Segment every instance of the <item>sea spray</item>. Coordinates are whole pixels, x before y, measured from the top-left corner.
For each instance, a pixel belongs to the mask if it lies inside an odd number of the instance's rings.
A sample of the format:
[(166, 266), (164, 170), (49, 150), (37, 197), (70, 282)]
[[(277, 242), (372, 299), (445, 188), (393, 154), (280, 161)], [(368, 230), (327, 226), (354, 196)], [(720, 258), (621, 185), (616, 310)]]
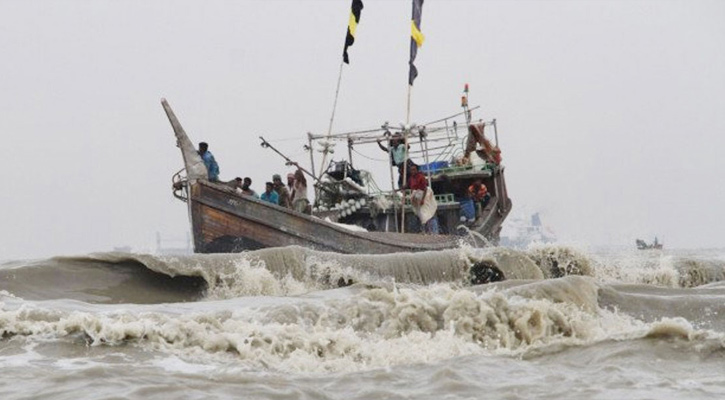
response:
[(568, 275), (586, 275), (591, 276), (593, 273), (590, 260), (585, 254), (573, 248), (559, 245), (535, 245), (528, 248), (526, 253), (539, 267), (545, 278), (556, 278)]
[(608, 283), (623, 282), (651, 285), (674, 288), (682, 287), (684, 288), (695, 287), (709, 283), (725, 280), (725, 261), (715, 258), (705, 258), (694, 256), (682, 256), (646, 251), (632, 251), (611, 255), (598, 256), (593, 263), (594, 267), (594, 275), (599, 281)]
[(725, 261), (717, 260), (686, 258), (678, 257), (675, 261), (675, 267), (679, 273), (679, 280), (678, 282), (680, 287), (695, 287), (706, 284), (725, 280)]

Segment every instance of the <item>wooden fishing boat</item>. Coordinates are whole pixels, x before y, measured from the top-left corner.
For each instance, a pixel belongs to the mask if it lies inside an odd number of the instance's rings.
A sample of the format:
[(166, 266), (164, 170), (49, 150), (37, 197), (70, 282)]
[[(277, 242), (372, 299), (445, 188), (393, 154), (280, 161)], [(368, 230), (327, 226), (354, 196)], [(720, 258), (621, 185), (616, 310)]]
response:
[(655, 237), (654, 242), (650, 244), (640, 239), (636, 239), (636, 245), (638, 250), (659, 250), (663, 249), (663, 244), (658, 241), (657, 237)]
[[(381, 253), (427, 251), (457, 247), (466, 242), (474, 246), (497, 243), (502, 224), (511, 209), (511, 201), (507, 195), (503, 165), (482, 165), (448, 166), (439, 162), (426, 164), (428, 180), (436, 195), (438, 206), (437, 215), (442, 234), (432, 235), (419, 233), (420, 226), (413, 207), (395, 192), (374, 191), (352, 181), (345, 167), (341, 177), (329, 171), (316, 179), (316, 190), (319, 196), (311, 215), (302, 213), (241, 194), (228, 184), (209, 181), (204, 163), (166, 100), (162, 99), (161, 103), (173, 128), (184, 162), (184, 168), (173, 177), (174, 196), (187, 203), (195, 253), (222, 253), (292, 245), (342, 253), (376, 254)], [(490, 195), (488, 202), (475, 213), (475, 218), (461, 222), (462, 209), (468, 204), (463, 192), (475, 180), (481, 180), (486, 186)], [(358, 134), (352, 133), (324, 136), (325, 140), (344, 140), (349, 145), (375, 142), (375, 140), (389, 137), (390, 127), (383, 127), (383, 135), (368, 131)], [(451, 129), (458, 131), (456, 123), (450, 124), (446, 121), (447, 130), (438, 131), (448, 144), (439, 147), (447, 151), (435, 154), (451, 155), (450, 148), (460, 147), (460, 137), (451, 134)], [(436, 131), (432, 124), (425, 124), (431, 133), (418, 135), (422, 147), (434, 142), (433, 135)], [(309, 135), (311, 159), (315, 140), (324, 138)], [(412, 135), (411, 127), (403, 127), (398, 134)], [(368, 231), (347, 229), (344, 225), (355, 225)], [(342, 164), (355, 173), (350, 160)], [(341, 163), (332, 161), (329, 168), (336, 169)], [(431, 152), (421, 150), (427, 160)], [(470, 110), (466, 109), (466, 114), (470, 125)], [(262, 144), (270, 147), (269, 143), (262, 138)], [(495, 126), (495, 119), (487, 124)]]

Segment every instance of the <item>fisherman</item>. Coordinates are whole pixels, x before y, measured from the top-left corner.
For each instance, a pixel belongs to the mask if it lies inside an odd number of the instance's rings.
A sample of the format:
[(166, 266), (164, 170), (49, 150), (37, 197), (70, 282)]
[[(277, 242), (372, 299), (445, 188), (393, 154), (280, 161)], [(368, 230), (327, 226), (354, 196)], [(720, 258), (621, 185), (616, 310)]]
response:
[(200, 142), (198, 146), (198, 153), (201, 157), (207, 169), (208, 173), (208, 177), (209, 181), (213, 182), (217, 182), (219, 179), (219, 167), (212, 153), (208, 149), (208, 144), (205, 142)]
[(403, 166), (407, 157), (406, 156), (404, 141), (399, 134), (395, 134), (390, 139), (389, 144), (389, 148), (384, 146), (378, 138), (377, 143), (381, 150), (390, 154), (391, 160), (391, 165), (397, 167), (399, 172), (398, 187), (403, 187)]
[(255, 191), (251, 189), (252, 180), (248, 177), (244, 177), (243, 183), (241, 187), (241, 193), (245, 195), (251, 196), (257, 198), (259, 198), (259, 196)]
[(309, 202), (307, 194), (307, 182), (304, 174), (301, 169), (297, 169), (294, 175), (293, 194), (292, 201), (293, 209), (298, 212), (302, 213), (306, 213), (309, 206)]
[(468, 187), (468, 195), (474, 202), (479, 203), (481, 207), (485, 207), (488, 203), (491, 197), (488, 191), (486, 186), (482, 183), (481, 179), (477, 179)]
[[(377, 143), (381, 150), (387, 153), (390, 153), (391, 161), (391, 165), (398, 166), (402, 162), (401, 158), (396, 157), (396, 151), (397, 147), (401, 144), (400, 135), (395, 133), (388, 141), (389, 147), (382, 145), (381, 139), (377, 139)], [(390, 135), (390, 132), (386, 130), (385, 135)]]
[(293, 192), (294, 186), (294, 173), (288, 173), (287, 176), (287, 188), (289, 193), (291, 198)]
[(242, 194), (242, 191), (243, 181), (241, 177), (236, 177), (235, 179), (225, 183), (228, 186), (235, 190), (236, 193)]
[(261, 200), (269, 202), (278, 205), (279, 203), (279, 197), (278, 193), (274, 190), (274, 184), (271, 182), (266, 182), (265, 187), (265, 192), (260, 196)]
[(279, 199), (278, 204), (286, 208), (291, 208), (291, 198), (290, 193), (287, 188), (282, 182), (280, 174), (273, 174), (273, 186), (274, 190), (278, 193)]
[(428, 182), (424, 174), (418, 170), (418, 166), (414, 163), (409, 166), (410, 171), (407, 184), (404, 188), (411, 190), (411, 203), (421, 223), (421, 231), (425, 233), (434, 234), (439, 234), (438, 220), (436, 215), (437, 205), (433, 192), (428, 186)]
[(467, 207), (464, 211), (463, 201), (461, 210), (468, 220), (464, 221), (462, 216), (462, 222), (466, 222), (470, 224), (474, 222), (476, 217), (480, 216), (483, 210), (489, 202), (491, 196), (490, 195), (486, 186), (482, 183), (481, 179), (476, 179), (468, 188), (466, 192), (467, 201), (466, 206), (471, 207), (470, 211)]

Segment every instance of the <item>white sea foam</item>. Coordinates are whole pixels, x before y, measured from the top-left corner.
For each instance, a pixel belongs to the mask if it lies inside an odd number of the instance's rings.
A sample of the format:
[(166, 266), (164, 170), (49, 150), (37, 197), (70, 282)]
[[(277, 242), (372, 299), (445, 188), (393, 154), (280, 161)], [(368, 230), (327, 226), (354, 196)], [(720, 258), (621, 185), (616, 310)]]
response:
[(604, 340), (656, 337), (664, 332), (689, 340), (704, 338), (703, 333), (691, 327), (660, 320), (648, 324), (624, 314), (599, 308), (597, 304), (597, 285), (590, 279), (571, 277), (553, 281), (527, 284), (507, 289), (476, 292), (445, 284), (417, 288), (367, 289), (344, 299), (285, 303), (244, 310), (225, 309), (222, 302), (216, 311), (195, 312), (173, 315), (151, 311), (90, 312), (62, 312), (29, 306), (13, 311), (0, 311), (0, 325), (5, 336), (19, 335), (60, 339), (79, 334), (87, 338), (91, 346), (114, 346), (130, 344), (180, 357), (185, 362), (237, 361), (249, 368), (312, 372), (361, 370), (405, 364), (428, 363), (470, 354), (517, 356), (542, 354), (553, 348), (590, 345)]
[[(594, 253), (557, 245), (539, 250), (479, 249), (463, 248), (445, 252), (361, 257), (308, 251), (300, 248), (276, 249), (232, 255), (200, 255), (168, 258), (145, 255), (105, 254), (33, 262), (32, 268), (17, 264), (7, 276), (0, 270), (0, 384), (0, 399), (41, 398), (75, 399), (80, 392), (96, 398), (234, 398), (243, 395), (252, 398), (477, 398), (481, 396), (555, 399), (593, 397), (719, 398), (725, 395), (725, 382), (720, 371), (725, 347), (725, 289), (720, 256), (647, 252)], [(469, 267), (479, 261), (499, 266), (508, 280), (487, 285), (469, 286)], [(354, 281), (352, 286), (337, 288), (340, 278)], [(95, 300), (114, 297), (116, 304)], [(171, 285), (174, 295), (161, 295)], [(169, 280), (168, 276), (199, 278)]]

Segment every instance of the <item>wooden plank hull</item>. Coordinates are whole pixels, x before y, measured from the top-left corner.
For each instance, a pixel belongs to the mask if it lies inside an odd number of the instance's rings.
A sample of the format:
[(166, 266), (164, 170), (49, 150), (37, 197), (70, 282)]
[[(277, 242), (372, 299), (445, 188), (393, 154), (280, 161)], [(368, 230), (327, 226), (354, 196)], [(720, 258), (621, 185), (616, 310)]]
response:
[(460, 236), (388, 233), (384, 232), (359, 232), (351, 231), (315, 217), (299, 213), (247, 196), (238, 195), (219, 185), (199, 181), (190, 185), (190, 200), (192, 227), (196, 252), (205, 253), (217, 253), (236, 252), (271, 247), (297, 245), (319, 250), (343, 253), (375, 254), (401, 252), (439, 250), (458, 246), (461, 240)]

